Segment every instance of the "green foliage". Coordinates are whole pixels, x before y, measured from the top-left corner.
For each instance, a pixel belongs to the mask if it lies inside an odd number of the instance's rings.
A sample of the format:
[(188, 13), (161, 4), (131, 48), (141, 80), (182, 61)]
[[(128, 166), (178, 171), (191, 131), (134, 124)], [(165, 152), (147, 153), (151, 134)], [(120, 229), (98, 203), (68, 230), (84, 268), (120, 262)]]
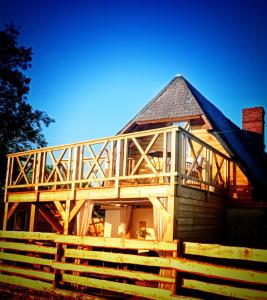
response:
[(26, 150), (35, 147), (43, 147), (48, 145), (42, 132), (42, 126), (47, 126), (54, 121), (44, 112), (38, 110), (34, 110), (27, 100), (31, 80), (25, 74), (28, 69), (31, 68), (32, 54), (32, 49), (21, 46), (18, 43), (19, 32), (13, 23), (5, 26), (4, 30), (0, 31), (0, 190), (3, 185), (5, 176), (6, 164), (6, 154), (8, 153)]

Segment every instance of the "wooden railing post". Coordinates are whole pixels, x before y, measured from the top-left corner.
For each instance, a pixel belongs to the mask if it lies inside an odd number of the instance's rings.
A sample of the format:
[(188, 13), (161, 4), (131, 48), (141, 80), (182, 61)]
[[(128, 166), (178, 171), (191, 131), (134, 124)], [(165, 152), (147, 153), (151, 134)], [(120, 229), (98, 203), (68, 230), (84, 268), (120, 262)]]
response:
[(121, 141), (119, 138), (117, 141), (116, 154), (115, 171), (115, 189), (117, 196), (119, 193), (119, 179), (120, 173), (121, 157)]

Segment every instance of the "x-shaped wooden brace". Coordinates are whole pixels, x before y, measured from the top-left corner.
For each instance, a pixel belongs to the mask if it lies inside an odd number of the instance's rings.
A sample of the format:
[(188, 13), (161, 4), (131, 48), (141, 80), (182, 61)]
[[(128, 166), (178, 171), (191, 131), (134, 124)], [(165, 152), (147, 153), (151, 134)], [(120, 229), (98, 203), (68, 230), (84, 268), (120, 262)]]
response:
[(51, 178), (55, 171), (58, 174), (61, 181), (65, 181), (64, 180), (60, 171), (58, 167), (58, 166), (61, 161), (63, 157), (66, 152), (67, 149), (64, 149), (59, 158), (60, 159), (55, 159), (55, 158), (53, 154), (54, 153), (49, 150), (48, 152), (52, 160), (54, 167), (53, 165), (53, 169), (49, 175), (48, 179), (47, 177), (47, 182), (49, 182)]
[(213, 185), (214, 183), (215, 185), (218, 175), (222, 183), (224, 182), (223, 178), (221, 174), (221, 169), (223, 165), (224, 161), (224, 160), (223, 156), (222, 159), (220, 163), (218, 163), (218, 160), (216, 155), (214, 152), (214, 157), (217, 170), (217, 171), (212, 181), (213, 183)]
[(149, 199), (155, 209), (158, 208), (160, 211), (164, 219), (167, 221), (169, 220), (169, 216), (170, 217), (167, 209), (160, 199), (161, 198), (155, 197), (149, 197)]
[[(93, 150), (90, 145), (91, 144), (87, 145), (87, 147), (92, 159), (93, 159), (93, 163), (90, 166), (90, 168), (86, 176), (85, 175), (85, 179), (88, 179), (93, 170), (96, 165), (98, 169), (97, 172), (99, 171), (101, 174), (103, 179), (104, 177), (105, 179), (105, 175), (102, 169), (101, 165), (98, 161), (106, 147), (108, 142), (105, 142), (102, 146), (102, 147), (97, 156), (95, 154)], [(89, 160), (88, 163), (90, 164)]]
[(157, 171), (155, 168), (148, 157), (147, 158), (147, 154), (150, 149), (156, 140), (159, 134), (160, 133), (158, 133), (153, 136), (153, 137), (145, 150), (145, 152), (142, 148), (138, 142), (135, 137), (132, 137), (132, 139), (137, 148), (141, 154), (141, 157), (135, 166), (130, 175), (134, 175), (138, 168), (141, 164), (144, 159), (148, 164), (150, 168), (153, 172), (155, 175), (159, 173)]
[[(30, 169), (31, 165), (32, 167), (32, 162), (28, 167), (27, 166), (30, 159), (31, 159), (32, 155), (29, 155), (24, 165), (22, 165), (20, 160), (18, 156), (17, 155), (16, 159), (20, 168), (20, 172), (15, 181), (14, 184), (15, 185), (17, 184), (23, 174), (23, 176), (27, 184), (29, 184), (29, 182), (26, 174), (27, 174)], [(25, 168), (27, 167), (27, 169)]]
[(192, 164), (187, 172), (186, 176), (190, 176), (191, 173), (195, 166), (196, 164), (197, 168), (196, 169), (202, 181), (202, 174), (198, 168), (199, 166), (200, 168), (200, 166), (197, 160), (199, 157), (202, 151), (203, 147), (201, 144), (201, 146), (197, 152), (196, 154), (192, 141), (188, 137), (188, 140), (190, 147), (191, 148), (194, 159), (193, 163)]

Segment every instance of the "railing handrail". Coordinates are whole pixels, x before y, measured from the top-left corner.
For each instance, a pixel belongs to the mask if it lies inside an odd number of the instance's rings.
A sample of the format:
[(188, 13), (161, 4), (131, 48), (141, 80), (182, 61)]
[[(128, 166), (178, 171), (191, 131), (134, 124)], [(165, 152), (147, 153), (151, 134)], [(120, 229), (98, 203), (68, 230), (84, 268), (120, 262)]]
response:
[(228, 156), (223, 153), (212, 146), (208, 144), (204, 141), (199, 138), (183, 128), (179, 126), (178, 129), (180, 131), (184, 133), (189, 136), (190, 136), (191, 139), (193, 139), (199, 143), (200, 143), (207, 148), (213, 152), (220, 155), (221, 156), (226, 159), (230, 161), (232, 161), (231, 157)]
[(168, 127), (164, 127), (142, 131), (135, 132), (131, 133), (122, 134), (106, 137), (94, 139), (92, 139), (85, 141), (78, 142), (59, 145), (40, 148), (17, 152), (7, 154), (7, 157), (10, 157), (24, 154), (45, 152), (51, 150), (55, 150), (65, 148), (63, 147), (68, 148), (77, 146), (81, 146), (88, 143), (92, 144), (94, 143), (95, 144), (100, 143), (107, 140), (112, 141), (116, 140), (120, 140), (134, 136), (146, 136), (150, 134), (150, 133), (165, 132), (169, 132), (174, 130), (183, 132), (184, 133), (197, 141), (207, 148), (220, 155), (226, 159), (231, 161), (232, 159), (231, 158), (199, 138), (183, 128), (179, 126), (170, 126)]
[(129, 138), (133, 136), (147, 136), (153, 133), (162, 132), (169, 132), (174, 131), (172, 130), (178, 131), (179, 127), (177, 126), (170, 126), (168, 127), (164, 127), (142, 131), (117, 135), (106, 137), (94, 139), (78, 142), (53, 146), (46, 147), (35, 149), (23, 151), (12, 153), (7, 154), (8, 157), (16, 156), (19, 155), (24, 154), (45, 152), (51, 150), (55, 150), (65, 148), (63, 147), (68, 148), (77, 146), (81, 146), (88, 143), (93, 144), (97, 144), (106, 141), (122, 140), (126, 138)]

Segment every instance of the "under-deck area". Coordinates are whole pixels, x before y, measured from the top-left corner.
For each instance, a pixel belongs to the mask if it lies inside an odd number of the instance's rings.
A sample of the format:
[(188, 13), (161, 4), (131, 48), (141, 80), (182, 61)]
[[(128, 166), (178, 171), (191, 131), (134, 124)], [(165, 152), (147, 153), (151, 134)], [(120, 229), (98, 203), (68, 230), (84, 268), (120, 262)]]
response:
[[(230, 187), (233, 183), (233, 164), (231, 159), (182, 128), (178, 127), (163, 128), (120, 135), (78, 143), (40, 149), (18, 153), (8, 155), (8, 161), (5, 194), (5, 203), (4, 228), (14, 229), (11, 224), (12, 216), (17, 209), (24, 206), (28, 209), (27, 226), (29, 231), (34, 231), (38, 223), (36, 217), (45, 219), (53, 231), (69, 234), (87, 235), (86, 230), (78, 229), (85, 224), (77, 225), (85, 206), (90, 216), (94, 206), (107, 211), (124, 207), (128, 216), (134, 208), (150, 208), (154, 221), (155, 235), (150, 235), (150, 239), (165, 240), (173, 240), (177, 226), (175, 214), (186, 203), (178, 204), (182, 201), (199, 201), (208, 198), (216, 197), (222, 199), (229, 194)], [(127, 223), (121, 236), (127, 235)], [(189, 190), (192, 200), (185, 200)], [(215, 210), (217, 204), (207, 206)], [(165, 224), (156, 229), (155, 224)], [(219, 203), (218, 210), (223, 207)]]

